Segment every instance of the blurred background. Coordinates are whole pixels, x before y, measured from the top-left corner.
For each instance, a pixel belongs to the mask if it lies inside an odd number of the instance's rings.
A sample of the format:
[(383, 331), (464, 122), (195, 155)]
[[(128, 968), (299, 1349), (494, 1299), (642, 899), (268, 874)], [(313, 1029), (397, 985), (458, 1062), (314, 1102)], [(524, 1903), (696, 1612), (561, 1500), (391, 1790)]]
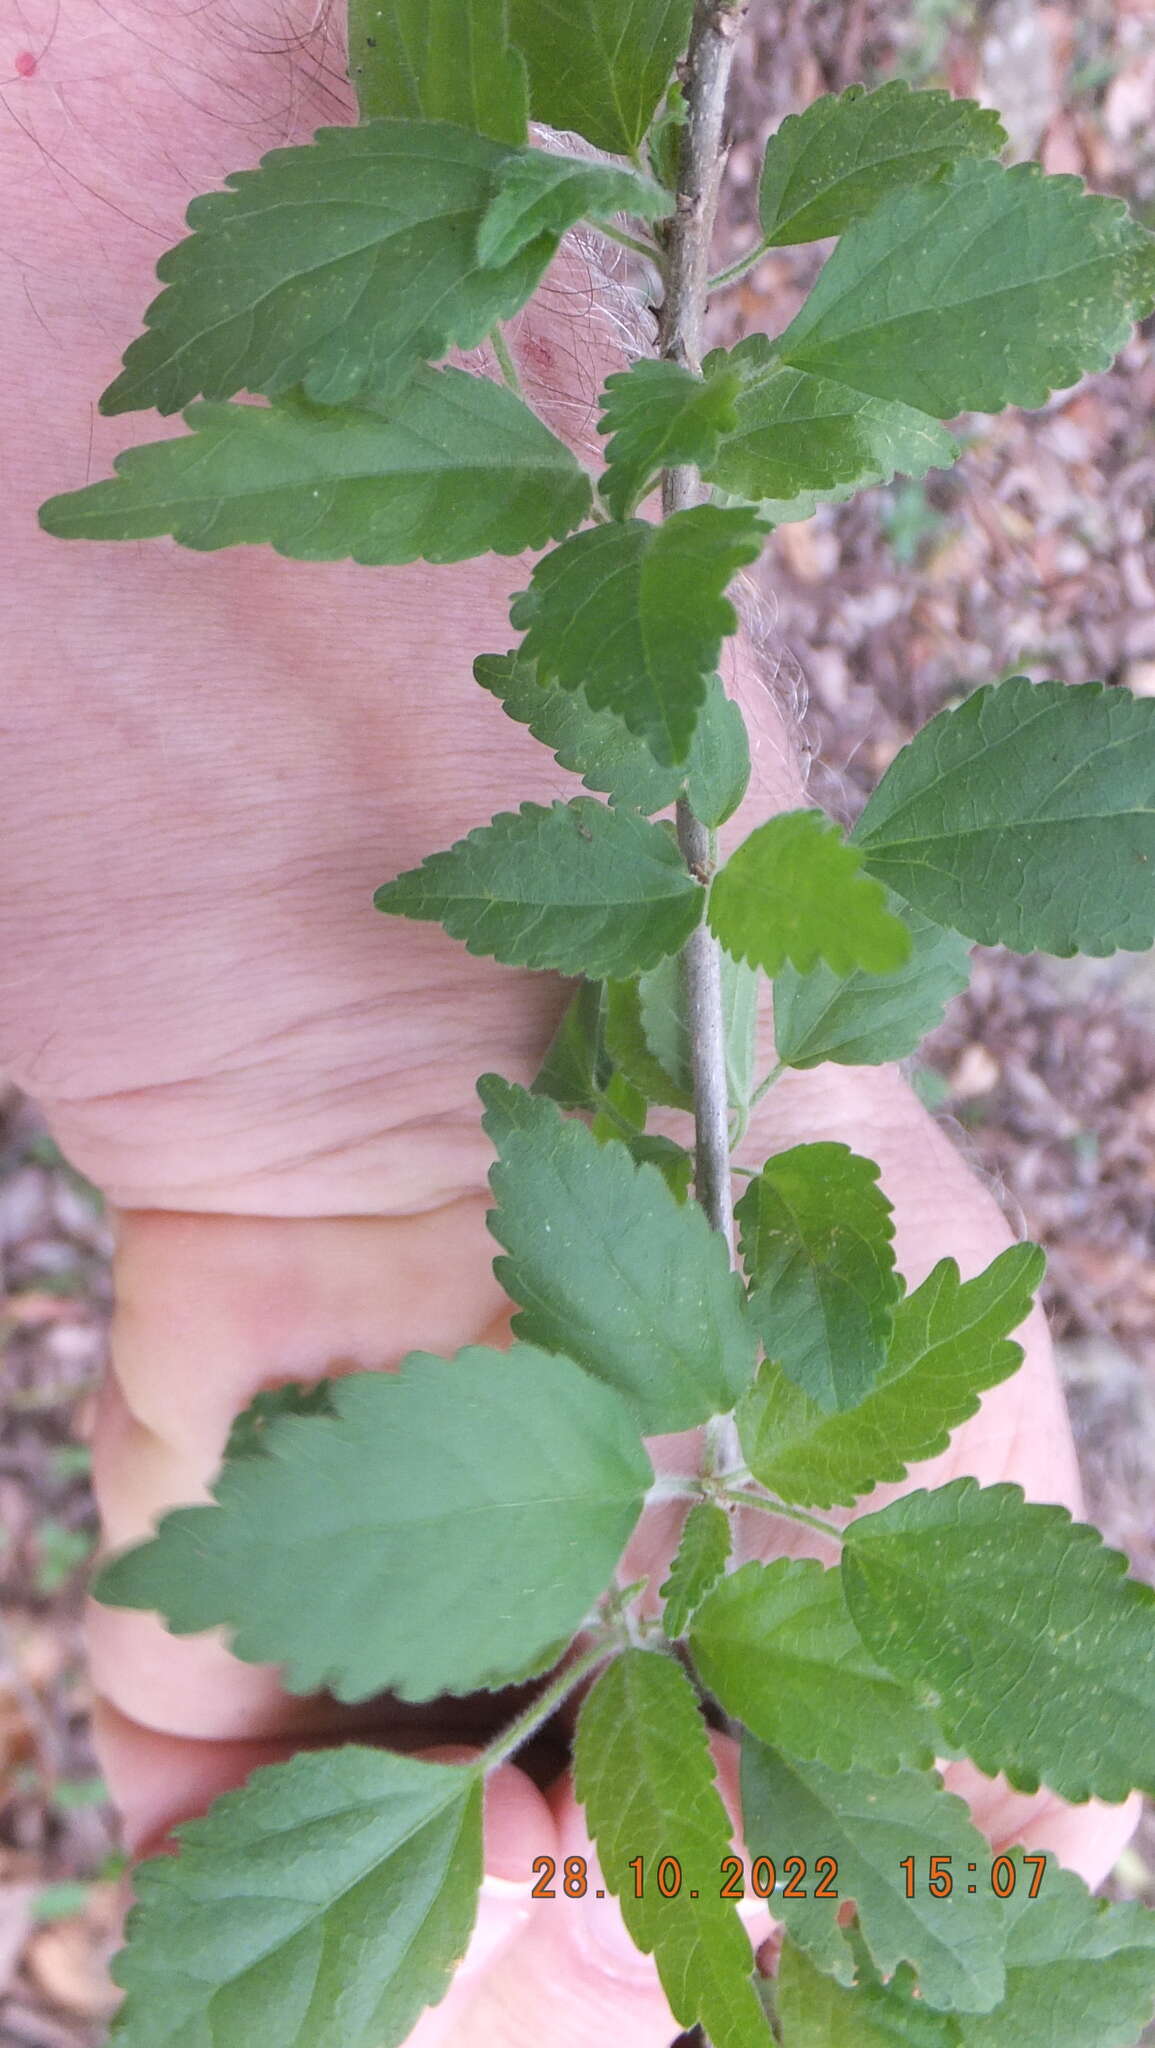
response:
[[(782, 689), (804, 715), (816, 799), (848, 820), (901, 746), (937, 709), (1006, 674), (1115, 681), (1155, 696), (1155, 363), (1150, 335), (1138, 335), (1110, 374), (1058, 395), (1041, 413), (960, 422), (965, 451), (955, 469), (886, 488), (776, 533), (763, 563), (767, 686)], [(97, 2048), (114, 2000), (106, 1965), (116, 1941), (121, 1856), (86, 1733), (87, 1700), (79, 1621), (94, 1533), (86, 1443), (108, 1321), (111, 1230), (98, 1195), (68, 1167), (28, 1104), (0, 1093), (0, 1700), (0, 2048)], [(971, 991), (957, 1002), (911, 1079), (997, 1193), (1014, 1226), (1048, 1248), (1047, 1294), (1095, 1520), (1141, 1576), (1155, 1580), (1155, 955), (1060, 963), (979, 949)], [(1122, 196), (1155, 229), (1155, 0), (969, 4), (936, 0), (882, 6), (878, 0), (754, 0), (739, 69), (730, 197), (719, 230), (719, 268), (754, 241), (756, 175), (765, 134), (825, 91), (902, 76), (998, 107), (1014, 153)], [(826, 252), (777, 251), (716, 304), (714, 340), (788, 323)], [(1148, 1822), (1112, 1878), (1113, 1894), (1155, 1901), (1155, 1829)]]

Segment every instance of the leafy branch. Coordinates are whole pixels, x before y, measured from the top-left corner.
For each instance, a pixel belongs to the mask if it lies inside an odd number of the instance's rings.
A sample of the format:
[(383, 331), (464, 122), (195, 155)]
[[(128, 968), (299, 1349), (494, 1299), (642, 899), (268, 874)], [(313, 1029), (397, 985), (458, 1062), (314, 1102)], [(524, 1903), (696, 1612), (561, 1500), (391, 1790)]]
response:
[[(1036, 1900), (1019, 1850), (997, 1858), (1006, 1886), (944, 1885), (943, 1867), (984, 1868), (989, 1849), (933, 1767), (945, 1755), (1074, 1802), (1155, 1789), (1155, 1595), (1066, 1511), (967, 1478), (871, 1507), (874, 1489), (907, 1480), (1016, 1368), (1043, 1255), (1019, 1244), (965, 1280), (950, 1257), (908, 1289), (877, 1164), (833, 1139), (796, 1145), (751, 1168), (735, 1211), (731, 1156), (768, 1087), (788, 1071), (905, 1058), (967, 980), (969, 941), (1094, 954), (1155, 939), (1155, 706), (1116, 687), (1004, 681), (934, 719), (892, 763), (850, 837), (812, 808), (761, 821), (721, 864), (715, 838), (747, 793), (750, 741), (717, 671), (738, 619), (728, 591), (772, 527), (887, 478), (952, 462), (952, 415), (1026, 403), (1107, 364), (1155, 298), (1155, 242), (1119, 204), (1031, 166), (1003, 167), (998, 117), (944, 93), (854, 87), (787, 119), (769, 142), (760, 181), (761, 249), (836, 237), (811, 295), (785, 332), (703, 355), (710, 234), (724, 162), (726, 90), (743, 1), (350, 0), (350, 61), (362, 119), (271, 155), (196, 202), (104, 410), (183, 410), (187, 433), (128, 451), (113, 478), (50, 500), (41, 523), (58, 537), (271, 546), (292, 559), (390, 564), (544, 550), (509, 611), (517, 646), (476, 659), (476, 681), (583, 786), (570, 800), (506, 811), (378, 889), (382, 913), (437, 923), (475, 954), (580, 981), (532, 1087), (483, 1075), (497, 1275), (515, 1310), (511, 1348), (410, 1355), (398, 1371), (261, 1394), (235, 1427), (209, 1504), (177, 1508), (99, 1575), (99, 1600), (160, 1613), (177, 1635), (224, 1626), (237, 1656), (280, 1665), (288, 1689), (422, 1701), (533, 1681), (535, 1696), (471, 1766), (349, 1746), (265, 1769), (182, 1831), (181, 1855), (144, 1866), (119, 1972), (122, 2048), (268, 2039), (294, 2047), (397, 2048), (446, 1989), (469, 1940), (482, 1872), (480, 1785), (592, 1678), (577, 1719), (575, 1774), (605, 1878), (682, 2027), (700, 2023), (717, 2048), (766, 2048), (771, 2027), (725, 1869), (732, 1842), (702, 1709), (741, 1738), (744, 1840), (787, 1933), (774, 1999), (780, 2047), (1129, 2048), (1155, 2000), (1154, 1917), (1096, 1903), (1056, 1865)], [(663, 282), (659, 359), (611, 375), (599, 400), (606, 462), (594, 478), (526, 403), (503, 333), (579, 220), (645, 252)], [(646, 1509), (685, 1500), (688, 1513), (657, 1598), (621, 1561)], [(797, 1522), (824, 1556), (735, 1563), (740, 1511)], [(644, 1439), (702, 1429), (700, 1470), (656, 1477)], [(576, 131), (617, 162), (536, 149), (529, 119)], [(490, 339), (504, 385), (445, 366), (447, 353)], [(775, 1064), (755, 1079), (759, 989), (773, 988)], [(840, 1881), (799, 1894), (780, 1867), (785, 1849)], [(695, 1152), (648, 1123), (654, 1109), (694, 1118)], [(675, 1863), (677, 1886), (638, 1886), (637, 1868)], [(660, 483), (662, 519), (639, 513)]]

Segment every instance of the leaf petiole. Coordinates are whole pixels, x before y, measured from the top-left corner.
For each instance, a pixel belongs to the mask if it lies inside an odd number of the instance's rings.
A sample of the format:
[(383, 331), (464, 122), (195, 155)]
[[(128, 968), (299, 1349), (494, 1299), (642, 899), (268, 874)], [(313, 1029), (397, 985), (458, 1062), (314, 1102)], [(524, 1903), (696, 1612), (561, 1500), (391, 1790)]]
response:
[(481, 1753), (470, 1768), (479, 1776), (487, 1776), (516, 1752), (549, 1720), (564, 1701), (611, 1653), (623, 1646), (623, 1635), (617, 1629), (604, 1631), (596, 1642), (583, 1656), (566, 1665), (553, 1682), (501, 1733)]
[(522, 385), (508, 345), (500, 325), (494, 325), (489, 338), (505, 383), (512, 392), (519, 397), (523, 396)]

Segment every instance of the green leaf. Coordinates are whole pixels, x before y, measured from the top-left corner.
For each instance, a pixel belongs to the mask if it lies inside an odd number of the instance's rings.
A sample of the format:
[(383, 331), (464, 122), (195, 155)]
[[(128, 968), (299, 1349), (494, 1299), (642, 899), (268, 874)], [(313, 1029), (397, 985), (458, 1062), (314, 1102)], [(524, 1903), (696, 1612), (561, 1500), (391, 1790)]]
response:
[[(689, 1679), (671, 1658), (631, 1648), (607, 1668), (584, 1701), (577, 1725), (574, 1761), (576, 1786), (609, 1890), (617, 1897), (631, 1937), (644, 1952), (653, 1954), (669, 2006), (683, 2028), (700, 2020), (714, 2048), (769, 2048), (770, 2036), (752, 1980), (753, 1954), (735, 1908), (720, 1897), (719, 1871), (731, 1845), (732, 1827), (718, 1791), (706, 1733)], [(681, 1884), (672, 1897), (662, 1897), (656, 1881), (659, 1862), (673, 1853), (681, 1869)], [(644, 1858), (642, 1897), (637, 1899), (633, 1859)]]
[(1042, 1781), (1067, 1800), (1122, 1800), (1133, 1787), (1155, 1790), (1155, 1590), (1126, 1576), (1127, 1560), (1061, 1508), (1027, 1503), (1017, 1485), (980, 1486), (963, 1478), (933, 1492), (919, 1491), (853, 1523), (846, 1532), (842, 1569), (849, 1607), (866, 1643), (889, 1672), (941, 1695), (936, 1715), (947, 1736), (990, 1777), (1002, 1771), (1016, 1789), (1034, 1792)]
[(774, 981), (775, 1044), (779, 1059), (788, 1066), (806, 1070), (827, 1061), (850, 1065), (875, 1065), (905, 1058), (941, 1020), (950, 1000), (968, 986), (971, 948), (963, 939), (891, 896), (887, 908), (904, 923), (912, 939), (908, 962), (888, 975), (872, 975), (859, 970), (840, 976), (821, 963), (804, 976), (787, 962)]
[(735, 1207), (742, 1258), (751, 1283), (750, 1312), (768, 1355), (826, 1414), (855, 1407), (870, 1392), (883, 1370), (902, 1281), (894, 1270), (892, 1206), (878, 1185), (878, 1167), (839, 1142), (798, 1145), (768, 1160)]
[(902, 1480), (911, 1464), (944, 1451), (952, 1431), (978, 1411), (980, 1393), (1010, 1376), (1021, 1364), (1023, 1349), (1008, 1336), (1026, 1318), (1044, 1269), (1044, 1254), (1032, 1244), (1018, 1244), (1004, 1251), (976, 1278), (961, 1284), (956, 1261), (943, 1258), (920, 1287), (897, 1303), (886, 1363), (874, 1389), (850, 1411), (830, 1416), (786, 1377), (778, 1363), (767, 1361), (740, 1407), (738, 1421), (743, 1450), (754, 1475), (783, 1500), (821, 1507), (852, 1504), (876, 1485)]
[(552, 257), (557, 239), (543, 236), (503, 269), (484, 268), (475, 256), (476, 239), (497, 171), (512, 155), (507, 147), (447, 122), (394, 120), (320, 130), (312, 143), (269, 153), (259, 167), (228, 178), (229, 191), (195, 199), (186, 215), (193, 234), (161, 257), (156, 273), (166, 288), (146, 311), (148, 332), (130, 345), (121, 374), (100, 400), (106, 414), (152, 407), (168, 415), (199, 395), (219, 400), (244, 391), (275, 397), (300, 386), (318, 403), (340, 406), (369, 388), (380, 394), (398, 388), (419, 360), (475, 345), (528, 299)]
[[(991, 1852), (962, 1799), (945, 1791), (937, 1773), (906, 1770), (885, 1777), (861, 1768), (845, 1772), (787, 1757), (747, 1736), (742, 1748), (742, 1807), (749, 1854), (769, 1853), (780, 1865), (786, 1852), (806, 1859), (807, 1895), (800, 1899), (775, 1892), (774, 1911), (815, 1961), (845, 1984), (854, 1981), (854, 1953), (837, 1917), (846, 1899), (855, 1900), (860, 1928), (878, 1973), (888, 1978), (904, 1960), (917, 1969), (921, 1993), (932, 2007), (988, 2012), (1004, 1995), (1000, 1902), (988, 1885), (968, 1896), (965, 1876), (959, 1876), (946, 1899), (932, 1895), (924, 1875), (930, 1856), (946, 1857), (962, 1873), (968, 1864), (986, 1869)], [(816, 1899), (812, 1888), (823, 1876), (814, 1866), (824, 1856), (836, 1861), (835, 1898)], [(902, 1858), (915, 1856), (918, 1881), (909, 1900)]]
[(749, 779), (750, 761), (744, 721), (738, 706), (726, 697), (718, 676), (709, 679), (687, 760), (682, 767), (660, 766), (645, 741), (634, 736), (610, 710), (594, 710), (580, 689), (563, 688), (557, 681), (542, 681), (537, 663), (516, 651), (504, 655), (479, 655), (472, 666), (476, 681), (500, 701), (509, 717), (528, 726), (535, 737), (552, 750), (562, 766), (581, 776), (587, 789), (605, 793), (613, 804), (651, 814), (672, 804), (685, 786), (697, 815), (708, 825), (719, 826), (740, 803)]
[(511, 31), (529, 66), (532, 116), (559, 129), (576, 131), (597, 147), (618, 154), (631, 154), (641, 141), (662, 98), (674, 64), (689, 42), (693, 0), (511, 0)]
[(1146, 949), (1155, 937), (1155, 703), (1097, 683), (1075, 686), (1017, 678), (978, 690), (957, 710), (941, 712), (899, 753), (859, 820), (853, 837), (870, 869), (926, 914), (984, 943), (1062, 955)]
[(504, 1354), (474, 1346), (450, 1361), (415, 1352), (396, 1374), (358, 1374), (331, 1382), (332, 1415), (278, 1419), (265, 1432), (264, 1455), (226, 1464), (214, 1488), (217, 1505), (178, 1509), (162, 1518), (157, 1536), (111, 1561), (98, 1578), (95, 1595), (108, 1604), (158, 1610), (177, 1635), (228, 1624), (236, 1654), (251, 1662), (281, 1662), (291, 1691), (327, 1689), (348, 1702), (391, 1688), (410, 1701), (505, 1684), (548, 1668), (609, 1581), (653, 1477), (630, 1413), (614, 1393), (566, 1358), (521, 1346)]
[(686, 761), (723, 637), (737, 630), (737, 615), (723, 593), (737, 570), (757, 558), (764, 528), (751, 511), (704, 505), (677, 513), (657, 527), (638, 520), (599, 526), (574, 536), (536, 563), (530, 588), (516, 595), (510, 611), (514, 626), (527, 632), (520, 651), (524, 659), (537, 658), (541, 677), (583, 692), (594, 710), (610, 708), (668, 766)]
[(281, 1416), (333, 1415), (332, 1381), (323, 1379), (311, 1384), (291, 1383), (259, 1392), (233, 1422), (225, 1448), (223, 1462), (264, 1454), (269, 1426)]
[(1044, 176), (1033, 163), (1005, 169), (989, 161), (963, 160), (946, 172), (888, 197), (843, 235), (798, 316), (776, 343), (782, 361), (883, 399), (897, 400), (941, 420), (967, 410), (994, 412), (1009, 404), (1038, 408), (1052, 391), (1108, 367), (1155, 296), (1155, 241), (1130, 218), (1121, 200), (1090, 196), (1073, 176)]
[(679, 1206), (687, 1202), (694, 1175), (694, 1160), (692, 1154), (674, 1141), (658, 1134), (648, 1134), (643, 1131), (627, 1132), (616, 1128), (606, 1133), (598, 1132), (595, 1125), (595, 1133), (601, 1142), (623, 1143), (636, 1165), (648, 1164), (656, 1167)]
[[(693, 1107), (692, 1086), (687, 1086), (685, 1073), (681, 1068), (675, 1078), (655, 1053), (647, 1036), (641, 1008), (641, 977), (630, 981), (617, 981), (606, 984), (606, 1049), (620, 1071), (649, 1103), (690, 1111)], [(672, 964), (678, 972), (676, 959)]]
[(702, 467), (707, 479), (732, 496), (757, 501), (760, 514), (776, 524), (808, 518), (819, 504), (840, 501), (867, 487), (888, 482), (898, 473), (919, 478), (932, 468), (950, 466), (960, 453), (956, 442), (938, 423), (909, 405), (873, 397), (842, 383), (782, 364), (777, 346), (761, 334), (748, 335), (732, 352), (717, 351), (706, 358), (705, 369), (716, 378), (728, 361), (743, 379), (735, 404), (735, 430), (724, 435)]
[(1136, 1903), (1114, 1904), (1092, 1898), (1080, 1878), (1049, 1858), (1034, 1900), (1029, 1889), (1038, 1867), (1024, 1868), (1020, 1849), (1012, 1854), (1018, 1874), (1014, 1891), (1003, 1905), (1006, 1944), (1007, 1996), (994, 2013), (966, 2018), (960, 2029), (961, 2048), (1088, 2048), (1131, 2048), (1151, 2017), (1155, 1996), (1155, 1914)]
[(836, 1770), (855, 1765), (890, 1773), (908, 1764), (925, 1767), (934, 1762), (935, 1724), (907, 1686), (897, 1683), (869, 1654), (848, 1612), (839, 1573), (810, 1560), (779, 1560), (769, 1565), (750, 1563), (719, 1583), (696, 1612), (691, 1630), (691, 1652), (698, 1675), (727, 1711), (760, 1737), (797, 1757), (821, 1759)]
[(737, 703), (726, 696), (719, 677), (709, 678), (706, 698), (699, 714), (686, 767), (686, 792), (698, 819), (712, 829), (719, 829), (739, 807), (747, 791), (751, 770), (749, 739), (744, 717)]
[(730, 1554), (732, 1534), (730, 1516), (716, 1503), (702, 1500), (691, 1508), (683, 1526), (680, 1542), (667, 1578), (658, 1591), (665, 1604), (662, 1619), (664, 1633), (672, 1640), (684, 1634), (691, 1617), (723, 1574)]
[(663, 469), (685, 463), (703, 469), (713, 455), (723, 434), (732, 433), (737, 423), (734, 403), (742, 384), (738, 372), (721, 367), (709, 380), (673, 362), (638, 359), (626, 371), (613, 374), (606, 381), (600, 400), (599, 434), (611, 436), (606, 448), (607, 467), (599, 484), (600, 495), (617, 520), (628, 518)]
[(798, 115), (788, 116), (768, 142), (760, 182), (760, 213), (767, 246), (779, 247), (841, 235), (852, 222), (871, 212), (891, 191), (914, 184), (958, 158), (997, 156), (1008, 141), (997, 114), (941, 90), (913, 91), (904, 80), (893, 80), (871, 93), (854, 84), (839, 96), (823, 96)]
[(821, 959), (842, 975), (859, 966), (877, 973), (892, 972), (908, 959), (912, 943), (904, 925), (886, 909), (886, 892), (861, 871), (864, 855), (845, 841), (839, 827), (816, 809), (780, 813), (757, 828), (738, 847), (714, 879), (709, 896), (708, 923), (721, 944), (736, 958), (748, 960), (773, 978), (787, 960), (806, 973)]
[(1117, 1905), (1091, 1899), (1080, 1879), (1048, 1859), (1035, 1899), (1029, 1897), (1037, 1866), (1023, 1867), (1021, 1850), (1010, 1852), (1018, 1874), (1014, 1892), (1003, 1906), (1007, 1980), (1004, 2002), (988, 2014), (933, 2014), (913, 1991), (913, 1979), (904, 1967), (886, 1987), (864, 1969), (858, 1990), (847, 1992), (822, 1975), (792, 1942), (784, 1943), (777, 1981), (778, 2007), (786, 2048), (1088, 2048), (1132, 2048), (1151, 2013), (1155, 1992), (1155, 1916), (1137, 1904)]
[(599, 1094), (611, 1077), (612, 1063), (604, 1047), (605, 984), (594, 981), (583, 981), (564, 1013), (532, 1085), (532, 1093), (544, 1095), (566, 1109), (597, 1110)]
[[(693, 1082), (689, 1026), (680, 963), (672, 958), (639, 977), (635, 984), (611, 984), (607, 1021), (607, 1047), (651, 1102), (688, 1110), (693, 1107)], [(758, 984), (754, 970), (722, 953), (722, 994), (728, 1093), (731, 1108), (746, 1107), (753, 1088)]]
[(628, 811), (610, 809), (587, 797), (545, 808), (526, 802), (517, 813), (503, 813), (446, 851), (434, 855), (376, 891), (376, 907), (389, 913), (439, 922), (474, 953), (488, 955), (509, 964), (551, 968), (563, 974), (622, 978), (654, 965), (665, 953), (678, 951), (701, 918), (703, 891), (686, 869), (672, 835)]
[(580, 220), (608, 221), (621, 212), (648, 221), (667, 215), (673, 210), (673, 198), (651, 179), (620, 167), (528, 149), (505, 160), (496, 173), (494, 195), (479, 228), (477, 251), (480, 262), (488, 268), (504, 269), (541, 236), (548, 235), (557, 241)]
[(569, 450), (507, 389), (453, 369), (418, 371), (403, 399), (323, 411), (301, 401), (265, 406), (208, 403), (189, 406), (184, 417), (193, 435), (131, 448), (116, 459), (117, 477), (52, 499), (41, 509), (41, 525), (58, 537), (105, 540), (171, 535), (188, 547), (205, 552), (246, 543), (268, 543), (284, 556), (313, 562), (348, 558), (367, 565), (457, 561), (491, 551), (508, 555), (567, 531), (582, 520), (589, 502), (589, 482)]
[(629, 1400), (647, 1435), (681, 1430), (732, 1408), (754, 1372), (755, 1346), (738, 1281), (728, 1268), (724, 1243), (696, 1204), (680, 1206), (651, 1165), (636, 1166), (619, 1144), (602, 1146), (580, 1123), (563, 1119), (550, 1103), (489, 1074), (478, 1085), (486, 1110), (485, 1127), (501, 1158), (489, 1178), (498, 1207), (488, 1218), (490, 1230), (509, 1255), (494, 1262), (498, 1278), (521, 1310), (512, 1327), (528, 1341), (563, 1350)]
[(931, 2012), (914, 1992), (913, 1975), (904, 1969), (886, 1988), (871, 1979), (850, 1990), (819, 1970), (789, 1937), (783, 1943), (776, 1982), (777, 2005), (785, 2048), (957, 2048), (962, 2039), (957, 2018), (950, 2014)]
[(508, 45), (507, 0), (412, 0), (348, 0), (349, 74), (357, 89), (361, 121), (383, 116), (442, 119), (504, 142), (523, 144), (527, 133), (528, 93), (524, 62)]
[(364, 1746), (310, 1752), (253, 1773), (244, 1787), (217, 1799), (205, 1816), (179, 1827), (180, 1855), (160, 1855), (134, 1871), (137, 1902), (128, 1920), (128, 1942), (112, 1970), (127, 1996), (111, 2027), (116, 2048), (187, 2048), (211, 2042), (267, 2041), (288, 2048), (399, 2048), (425, 2007), (441, 2000), (469, 1940), (482, 1876), (481, 1782), (472, 1771)]

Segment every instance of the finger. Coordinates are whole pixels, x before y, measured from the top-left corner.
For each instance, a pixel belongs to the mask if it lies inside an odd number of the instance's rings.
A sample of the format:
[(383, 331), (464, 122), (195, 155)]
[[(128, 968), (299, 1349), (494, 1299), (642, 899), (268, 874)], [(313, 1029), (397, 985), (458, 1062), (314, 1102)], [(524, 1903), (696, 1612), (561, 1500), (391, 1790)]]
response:
[(987, 1778), (968, 1759), (946, 1765), (943, 1774), (946, 1787), (966, 1800), (976, 1825), (988, 1837), (996, 1853), (1020, 1845), (1029, 1850), (1044, 1850), (1078, 1873), (1093, 1890), (1110, 1872), (1134, 1832), (1142, 1810), (1142, 1800), (1137, 1794), (1117, 1805), (1095, 1799), (1074, 1806), (1044, 1787), (1034, 1795), (1015, 1792), (1003, 1777)]

